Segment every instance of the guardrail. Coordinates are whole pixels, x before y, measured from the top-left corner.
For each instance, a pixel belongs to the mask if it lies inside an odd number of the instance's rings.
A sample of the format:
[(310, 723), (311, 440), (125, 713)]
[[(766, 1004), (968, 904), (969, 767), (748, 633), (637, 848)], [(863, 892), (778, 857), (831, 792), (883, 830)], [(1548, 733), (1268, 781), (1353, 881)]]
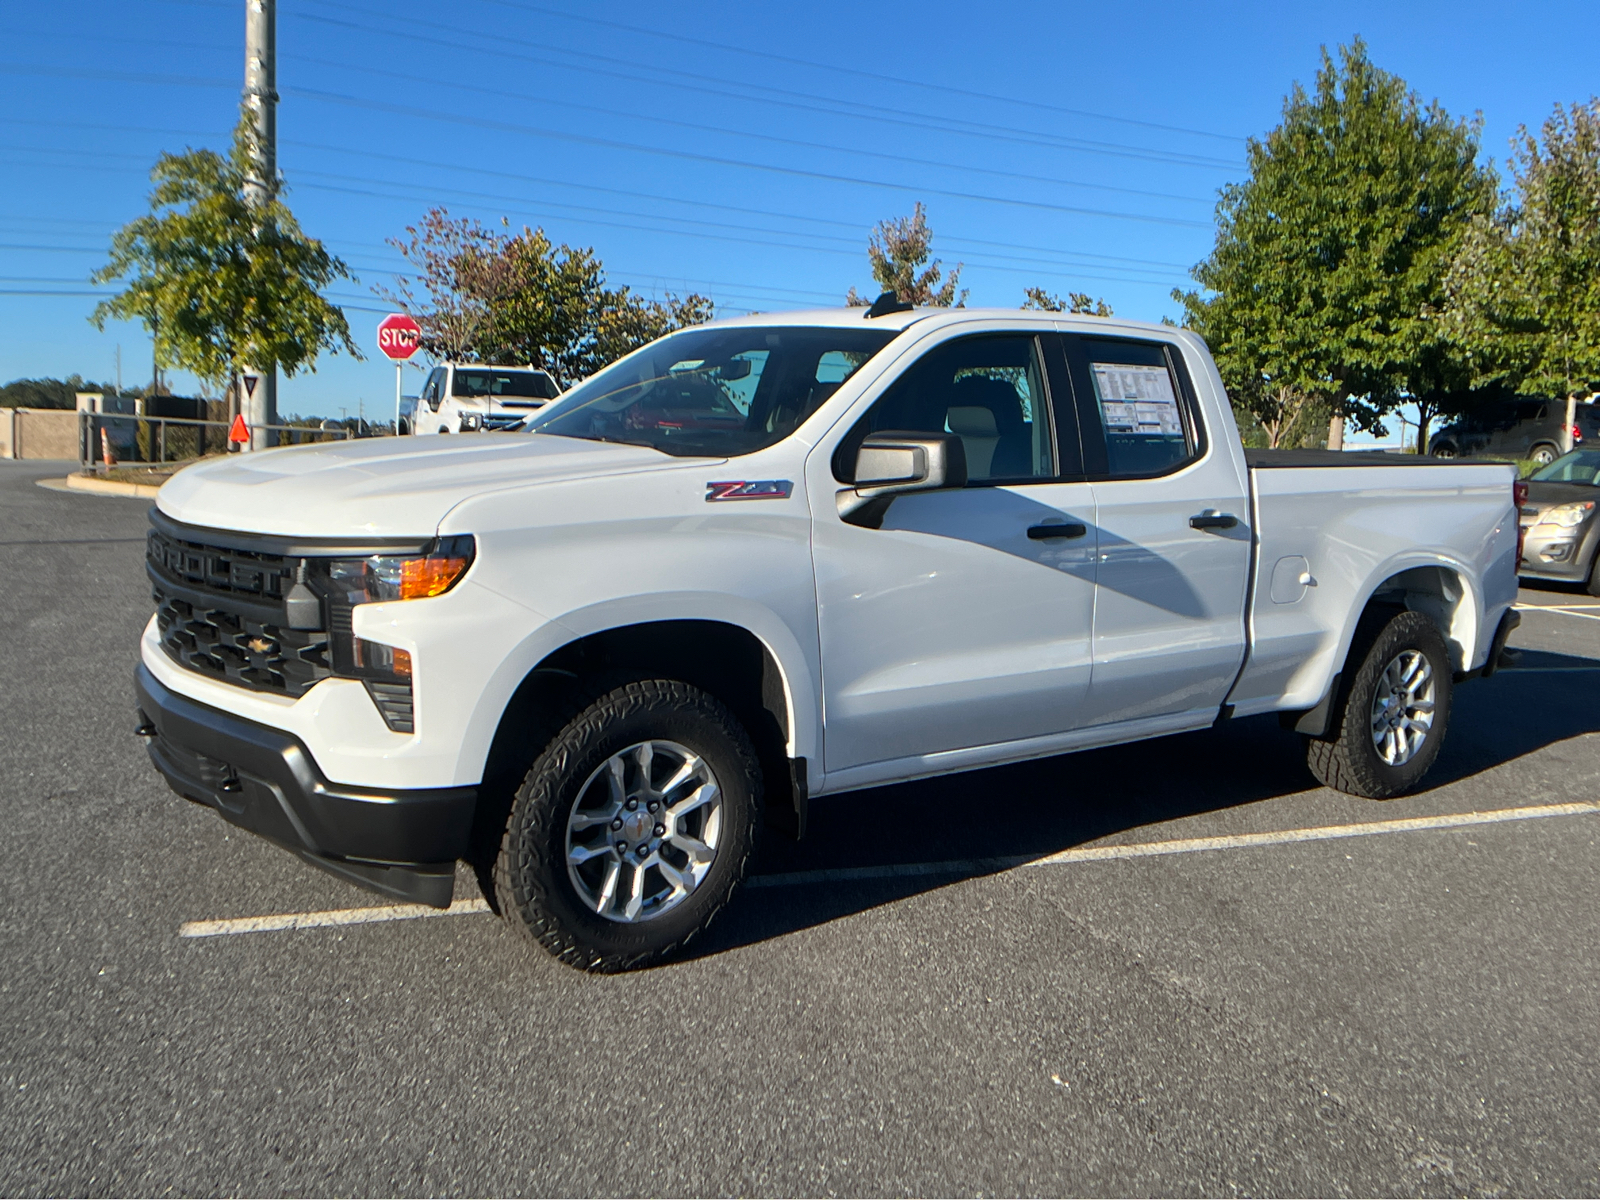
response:
[[(78, 455), (82, 469), (106, 470), (105, 451), (108, 447), (118, 464), (152, 465), (188, 461), (231, 449), (227, 437), (231, 422), (169, 417), (79, 412)], [(278, 445), (295, 445), (353, 439), (359, 435), (353, 430), (272, 424), (252, 427), (276, 432)]]

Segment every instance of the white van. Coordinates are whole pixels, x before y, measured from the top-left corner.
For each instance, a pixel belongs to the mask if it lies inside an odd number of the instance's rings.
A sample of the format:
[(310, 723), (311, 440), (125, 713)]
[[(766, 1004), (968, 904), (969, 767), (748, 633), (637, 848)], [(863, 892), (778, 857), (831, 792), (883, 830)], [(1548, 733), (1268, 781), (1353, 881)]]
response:
[(417, 400), (409, 432), (419, 435), (513, 429), (561, 392), (551, 374), (534, 366), (510, 366), (445, 362), (433, 368)]

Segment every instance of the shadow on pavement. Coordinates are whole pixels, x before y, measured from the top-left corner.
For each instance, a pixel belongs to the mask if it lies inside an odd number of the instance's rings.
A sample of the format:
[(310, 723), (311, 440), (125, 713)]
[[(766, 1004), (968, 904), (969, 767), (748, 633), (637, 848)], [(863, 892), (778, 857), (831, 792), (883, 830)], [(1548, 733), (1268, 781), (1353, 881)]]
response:
[[(1209, 731), (815, 799), (807, 838), (800, 844), (768, 836), (751, 876), (848, 868), (1039, 857), (1112, 835), (1203, 813), (1232, 809), (1317, 788), (1305, 766), (1301, 741), (1270, 716), (1241, 720)], [(1454, 783), (1561, 741), (1600, 730), (1600, 706), (1591, 702), (1599, 674), (1505, 671), (1457, 690), (1451, 731), (1427, 783), (1431, 789)], [(970, 869), (911, 876), (746, 888), (691, 957), (700, 957), (807, 928), (997, 870), (975, 863)], [(1600, 667), (1598, 660), (1527, 650), (1522, 665)], [(1532, 799), (1508, 793), (1506, 807)]]

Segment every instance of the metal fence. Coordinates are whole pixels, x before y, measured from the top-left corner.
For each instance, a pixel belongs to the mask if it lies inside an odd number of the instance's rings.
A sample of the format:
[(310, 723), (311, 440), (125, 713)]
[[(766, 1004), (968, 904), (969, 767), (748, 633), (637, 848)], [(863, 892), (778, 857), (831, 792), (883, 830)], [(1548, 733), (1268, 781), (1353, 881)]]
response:
[[(106, 470), (105, 453), (108, 448), (117, 465), (155, 465), (190, 461), (206, 455), (230, 451), (228, 433), (232, 422), (169, 417), (79, 412), (78, 448), (80, 464), (85, 470)], [(354, 439), (358, 434), (349, 429), (266, 424), (252, 429), (273, 431), (277, 445), (296, 445)]]

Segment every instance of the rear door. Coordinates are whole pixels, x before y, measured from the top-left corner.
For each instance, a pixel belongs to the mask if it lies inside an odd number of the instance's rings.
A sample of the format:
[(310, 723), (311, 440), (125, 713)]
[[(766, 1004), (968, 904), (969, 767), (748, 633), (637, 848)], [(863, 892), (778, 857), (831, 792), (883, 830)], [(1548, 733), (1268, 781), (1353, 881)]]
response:
[[(945, 340), (921, 354), (852, 427), (830, 459), (811, 467), (815, 563), (826, 728), (825, 762), (828, 773), (1059, 733), (1087, 724), (1096, 550), (1093, 493), (1082, 475), (1073, 408), (1051, 405), (1042, 351), (1054, 334), (1028, 332), (966, 335)], [(850, 481), (856, 449), (867, 433), (887, 430), (954, 433), (963, 439), (969, 470), (968, 487), (896, 497), (877, 529), (844, 522), (835, 510), (835, 494)]]
[[(1098, 564), (1089, 701), (1097, 724), (1217, 711), (1241, 667), (1245, 648), (1245, 601), (1251, 551), (1247, 481), (1233, 457), (1209, 435), (1179, 346), (1153, 339), (1095, 337), (1066, 333), (1060, 343), (1070, 388), (1081, 430), (1086, 473), (1092, 483), (1098, 522)], [(1215, 438), (1235, 436), (1230, 429), (1216, 431)]]

